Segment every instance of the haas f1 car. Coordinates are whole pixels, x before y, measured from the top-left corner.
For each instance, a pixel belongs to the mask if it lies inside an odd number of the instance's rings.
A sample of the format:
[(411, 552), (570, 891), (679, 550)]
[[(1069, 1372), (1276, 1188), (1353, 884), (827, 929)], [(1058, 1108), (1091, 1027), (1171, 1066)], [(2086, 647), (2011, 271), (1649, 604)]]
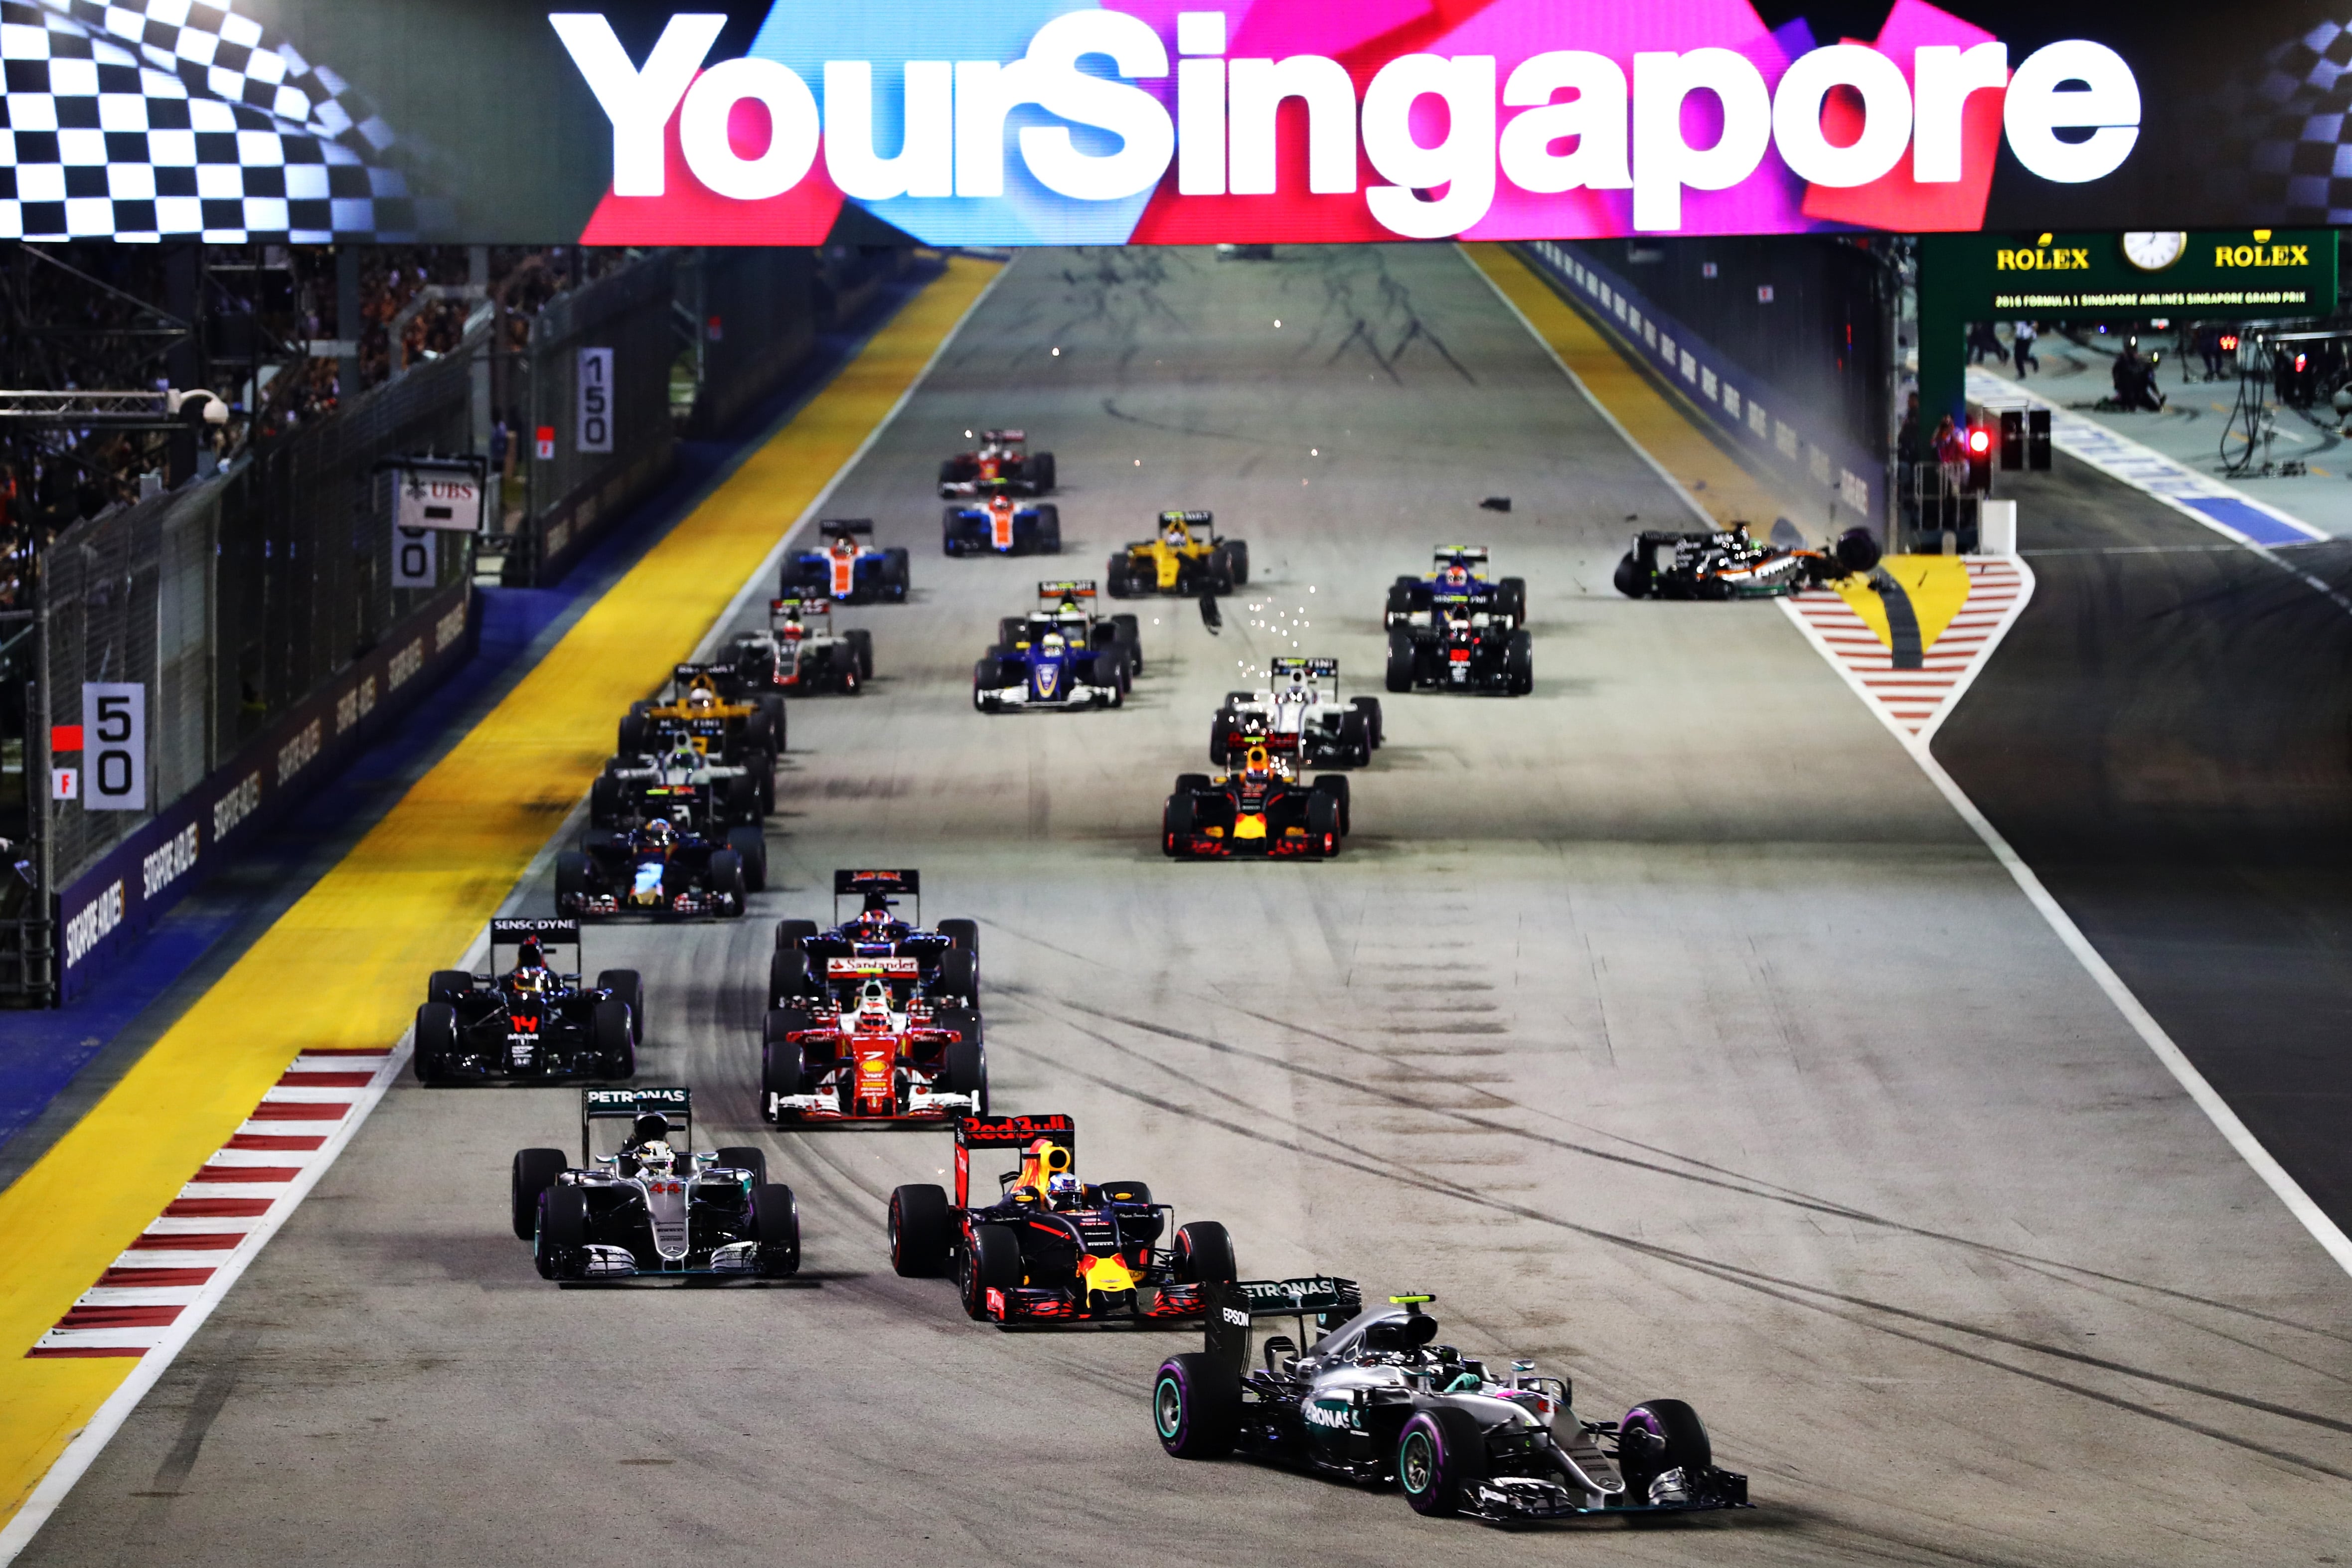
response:
[(619, 833), (591, 828), (582, 836), (580, 849), (558, 854), (555, 869), (557, 907), (564, 915), (591, 919), (638, 915), (658, 918), (738, 918), (744, 912), (748, 892), (766, 887), (765, 838), (756, 826), (728, 828), (724, 841), (712, 839), (658, 816), (641, 826)]
[(1162, 851), (1171, 858), (1330, 858), (1338, 854), (1349, 826), (1349, 791), (1345, 775), (1322, 775), (1302, 784), (1289, 758), (1269, 752), (1265, 735), (1242, 736), (1245, 747), (1234, 770), (1223, 775), (1181, 774), (1163, 809)]
[(1265, 691), (1229, 691), (1213, 724), (1209, 759), (1218, 766), (1228, 766), (1252, 736), (1262, 736), (1270, 752), (1287, 755), (1303, 766), (1348, 768), (1368, 766), (1383, 739), (1379, 699), (1360, 696), (1341, 706), (1337, 659), (1282, 657), (1271, 660), (1272, 689)]
[(923, 981), (921, 963), (914, 957), (831, 957), (823, 961), (827, 995), (770, 1011), (763, 1029), (762, 1114), (772, 1122), (808, 1125), (846, 1121), (922, 1122), (988, 1111), (987, 1070), (979, 1015), (964, 997), (935, 996)]
[(939, 469), (939, 493), (942, 499), (1002, 495), (1030, 497), (1049, 493), (1055, 489), (1055, 459), (1052, 452), (1027, 453), (1025, 431), (1016, 429), (983, 430), (981, 447), (943, 459)]
[[(713, 1276), (783, 1277), (798, 1272), (801, 1246), (796, 1202), (789, 1186), (767, 1183), (763, 1152), (748, 1146), (693, 1153), (690, 1093), (682, 1088), (583, 1091), (581, 1166), (573, 1167), (562, 1149), (524, 1149), (514, 1155), (510, 1179), (513, 1229), (518, 1238), (530, 1242), (541, 1277), (562, 1281)], [(594, 1153), (593, 1128), (610, 1121), (627, 1121), (630, 1132), (615, 1153)]]
[(833, 631), (830, 599), (787, 596), (771, 600), (769, 628), (738, 635), (731, 645), (736, 683), (746, 691), (767, 693), (824, 693), (857, 694), (873, 674), (873, 648), (870, 630), (854, 627), (837, 635)]
[(1881, 550), (1868, 529), (1848, 529), (1828, 552), (1761, 543), (1750, 538), (1746, 522), (1734, 522), (1727, 530), (1686, 531), (1645, 530), (1638, 533), (1616, 568), (1613, 582), (1619, 592), (1630, 597), (1720, 600), (1780, 596), (1818, 587), (1852, 573), (1867, 573), (1878, 563)]
[[(1173, 1207), (1156, 1203), (1143, 1182), (1083, 1183), (1076, 1173), (1074, 1122), (1066, 1114), (1021, 1117), (965, 1117), (957, 1121), (953, 1203), (940, 1186), (926, 1184), (899, 1186), (889, 1200), (888, 1228), (893, 1266), (902, 1278), (957, 1277), (969, 1317), (999, 1323), (1166, 1320), (1196, 1316), (1205, 1310), (1207, 1290), (1234, 1279), (1234, 1249), (1223, 1225), (1204, 1220), (1173, 1227)], [(1018, 1169), (1001, 1175), (995, 1202), (974, 1204), (970, 1172), (971, 1151), (994, 1148), (1018, 1150)]]
[(780, 595), (854, 604), (905, 603), (911, 586), (908, 552), (901, 547), (877, 549), (869, 542), (875, 526), (871, 519), (835, 519), (820, 521), (821, 548), (788, 555), (780, 570)]
[[(1183, 1459), (1215, 1459), (1235, 1451), (1369, 1486), (1395, 1485), (1422, 1515), (1463, 1515), (1503, 1524), (1603, 1516), (1698, 1511), (1748, 1507), (1746, 1477), (1716, 1468), (1706, 1430), (1688, 1404), (1670, 1399), (1647, 1400), (1613, 1423), (1579, 1420), (1565, 1379), (1536, 1375), (1533, 1362), (1513, 1361), (1507, 1372), (1434, 1342), (1438, 1321), (1421, 1310), (1430, 1295), (1392, 1296), (1389, 1305), (1361, 1311), (1352, 1281), (1304, 1278), (1213, 1289), (1202, 1351), (1171, 1356), (1156, 1373), (1151, 1402), (1155, 1429), (1166, 1452)], [(1294, 1318), (1298, 1336), (1270, 1335), (1253, 1355), (1254, 1321), (1265, 1315)]]
[(581, 928), (576, 919), (495, 919), (488, 925), (491, 973), (478, 974), (460, 970), (435, 972), (427, 981), (427, 1001), (416, 1011), (413, 1066), (417, 1079), (425, 1084), (628, 1079), (635, 1072), (635, 1054), (643, 1038), (645, 1011), (642, 981), (635, 970), (604, 970), (592, 988), (580, 984)]
[(978, 505), (946, 507), (942, 516), (943, 553), (951, 556), (993, 553), (1005, 555), (1061, 553), (1061, 537), (1058, 510), (1055, 503), (1018, 504), (1009, 494), (998, 492)]
[(1494, 582), (1486, 575), (1490, 549), (1480, 545), (1447, 544), (1435, 547), (1432, 574), (1425, 578), (1398, 576), (1389, 591), (1383, 619), (1386, 626), (1426, 625), (1433, 612), (1447, 605), (1464, 605), (1517, 626), (1526, 623), (1526, 587), (1523, 578), (1508, 577)]
[(1115, 598), (1170, 594), (1192, 596), (1229, 594), (1250, 580), (1247, 543), (1216, 534), (1212, 512), (1205, 510), (1165, 510), (1159, 514), (1155, 537), (1133, 542), (1109, 558), (1106, 579), (1107, 591)]

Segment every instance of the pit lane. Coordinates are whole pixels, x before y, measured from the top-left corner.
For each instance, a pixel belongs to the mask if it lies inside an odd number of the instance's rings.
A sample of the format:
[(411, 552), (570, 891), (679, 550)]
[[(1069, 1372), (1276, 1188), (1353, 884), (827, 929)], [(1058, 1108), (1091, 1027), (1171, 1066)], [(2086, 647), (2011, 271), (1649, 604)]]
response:
[[(840, 617), (876, 629), (877, 679), (864, 698), (796, 702), (761, 918), (732, 925), (597, 930), (587, 962), (644, 969), (653, 1018), (644, 1080), (691, 1084), (703, 1142), (759, 1142), (803, 1202), (806, 1272), (781, 1289), (556, 1290), (503, 1226), (508, 1155), (574, 1134), (572, 1093), (396, 1090), (37, 1539), (26, 1563), (660, 1559), (1005, 1563), (1171, 1554), (1200, 1563), (1490, 1561), (1497, 1542), (1475, 1526), (1419, 1521), (1400, 1500), (1246, 1467), (1181, 1468), (1152, 1442), (1145, 1403), (1150, 1367), (1187, 1332), (998, 1333), (963, 1321), (945, 1282), (897, 1280), (881, 1247), (882, 1197), (949, 1164), (938, 1132), (774, 1134), (755, 1118), (758, 995), (774, 915), (823, 913), (835, 865), (919, 865), (926, 915), (978, 918), (998, 1107), (1075, 1114), (1082, 1171), (1146, 1179), (1180, 1215), (1226, 1221), (1245, 1273), (1346, 1272), (1374, 1292), (1433, 1289), (1449, 1341), (1573, 1376), (1588, 1416), (1660, 1394), (1690, 1398), (1765, 1509), (1757, 1516), (1517, 1550), (1678, 1561), (2126, 1563), (2179, 1558), (2307, 1561), (2336, 1552), (2352, 1448), (2345, 1281), (2197, 1113), (1917, 771), (1772, 606), (1628, 604), (1608, 588), (1632, 517), (1673, 523), (1678, 507), (1450, 247), (1379, 247), (1219, 265), (1206, 250), (1024, 254), (828, 507), (916, 550), (915, 603)], [(1201, 768), (1209, 714), (1243, 664), (1293, 651), (1253, 601), (1316, 623), (1297, 651), (1336, 654), (1351, 691), (1378, 669), (1381, 588), (1443, 539), (1484, 542), (1529, 588), (1538, 685), (1524, 700), (1387, 697), (1389, 745), (1355, 784), (1355, 836), (1337, 864), (1170, 866), (1153, 852), (1159, 804), (1175, 773)], [(1213, 637), (1185, 604), (1142, 607), (1149, 672), (1121, 712), (983, 719), (969, 709), (971, 660), (1040, 577), (1085, 574), (1171, 505), (1207, 507), (1252, 549), (1254, 577)], [(1061, 459), (1064, 558), (944, 561), (928, 479), (967, 428), (1014, 423)]]

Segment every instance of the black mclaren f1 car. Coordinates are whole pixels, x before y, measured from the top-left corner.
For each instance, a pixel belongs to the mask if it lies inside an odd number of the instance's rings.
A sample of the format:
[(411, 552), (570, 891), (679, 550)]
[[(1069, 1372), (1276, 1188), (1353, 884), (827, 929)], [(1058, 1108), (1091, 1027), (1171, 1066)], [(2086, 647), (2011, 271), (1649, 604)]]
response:
[(1531, 634), (1505, 613), (1476, 608), (1465, 600), (1441, 603), (1430, 614), (1390, 626), (1385, 685), (1391, 693), (1421, 689), (1526, 694), (1533, 689)]
[(415, 1021), (413, 1070), (426, 1084), (628, 1079), (635, 1072), (635, 1052), (644, 1039), (644, 989), (637, 971), (620, 969), (602, 971), (592, 987), (580, 984), (581, 929), (577, 919), (495, 919), (488, 925), (490, 973), (434, 972)]
[[(1438, 1321), (1422, 1310), (1430, 1295), (1396, 1295), (1387, 1305), (1362, 1310), (1353, 1281), (1315, 1278), (1212, 1287), (1202, 1351), (1171, 1356), (1156, 1373), (1151, 1403), (1155, 1429), (1165, 1450), (1180, 1459), (1217, 1459), (1235, 1451), (1363, 1484), (1397, 1487), (1417, 1513), (1465, 1516), (1507, 1524), (1605, 1515), (1649, 1515), (1748, 1507), (1746, 1477), (1715, 1467), (1708, 1433), (1691, 1406), (1676, 1399), (1648, 1399), (1612, 1423), (1580, 1420), (1566, 1379), (1537, 1375), (1533, 1362), (1513, 1361), (1504, 1371), (1436, 1342)], [(1254, 1321), (1265, 1315), (1294, 1318), (1298, 1336), (1271, 1335), (1253, 1352)]]
[(1825, 551), (1759, 542), (1749, 536), (1747, 522), (1735, 522), (1727, 529), (1710, 531), (1642, 531), (1615, 569), (1613, 583), (1619, 592), (1630, 597), (1720, 600), (1780, 596), (1818, 587), (1853, 573), (1869, 573), (1880, 560), (1880, 547), (1867, 528), (1848, 529)]

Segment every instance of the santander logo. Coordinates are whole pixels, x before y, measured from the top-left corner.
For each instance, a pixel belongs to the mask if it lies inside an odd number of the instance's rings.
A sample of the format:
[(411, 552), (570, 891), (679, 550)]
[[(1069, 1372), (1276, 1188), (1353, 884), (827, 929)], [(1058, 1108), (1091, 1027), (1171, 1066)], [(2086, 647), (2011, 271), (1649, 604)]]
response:
[(1669, 8), (1631, 0), (1488, 0), (1450, 27), (1406, 0), (1374, 0), (1372, 19), (1321, 0), (1266, 0), (1203, 11), (1072, 9), (1042, 21), (1014, 58), (952, 58), (957, 39), (981, 31), (972, 0), (933, 0), (941, 58), (814, 58), (805, 40), (856, 45), (856, 22), (822, 17), (807, 0), (780, 0), (747, 56), (711, 62), (725, 16), (674, 14), (642, 60), (633, 59), (602, 13), (552, 13), (548, 20), (610, 123), (613, 181), (584, 242), (816, 243), (848, 200), (927, 241), (1579, 237), (1620, 233), (1791, 232), (1834, 224), (1925, 229), (1979, 227), (2000, 145), (2036, 178), (2072, 186), (2116, 171), (2137, 143), (2142, 101), (2131, 67), (2104, 43), (2062, 39), (2011, 63), (2005, 43), (1922, 0), (1898, 0), (1877, 40), (1815, 46), (1800, 23), (1769, 31), (1746, 0), (1693, 0)]

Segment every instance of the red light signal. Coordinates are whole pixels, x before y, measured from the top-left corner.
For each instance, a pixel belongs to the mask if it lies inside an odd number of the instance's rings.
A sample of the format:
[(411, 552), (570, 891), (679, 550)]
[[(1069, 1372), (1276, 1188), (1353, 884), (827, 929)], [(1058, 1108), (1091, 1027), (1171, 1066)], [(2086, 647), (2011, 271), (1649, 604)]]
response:
[(1992, 445), (1990, 431), (1983, 426), (1971, 427), (1969, 437), (1969, 447), (1972, 454), (1981, 455), (1988, 452)]

